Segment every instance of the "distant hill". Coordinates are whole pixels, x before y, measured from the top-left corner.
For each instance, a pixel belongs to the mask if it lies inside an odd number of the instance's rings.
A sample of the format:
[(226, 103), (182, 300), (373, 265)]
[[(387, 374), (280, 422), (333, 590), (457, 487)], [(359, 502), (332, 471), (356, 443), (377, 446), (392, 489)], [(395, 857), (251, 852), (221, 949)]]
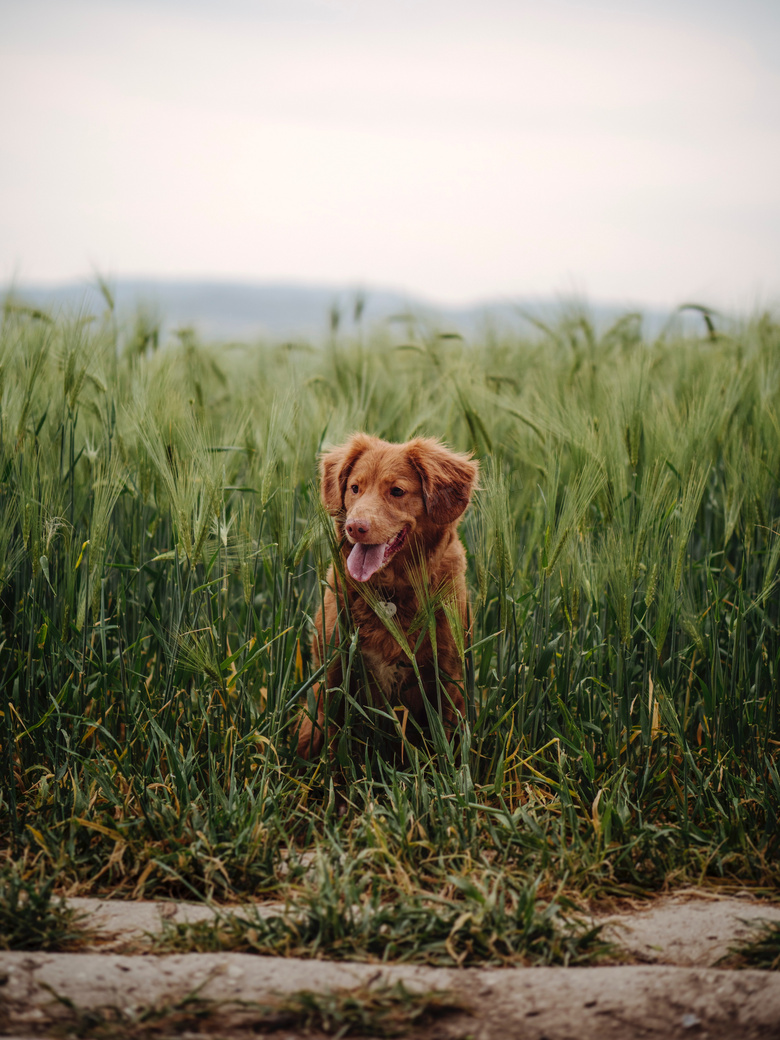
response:
[[(359, 321), (365, 329), (386, 322), (397, 323), (400, 330), (411, 317), (439, 330), (456, 332), (471, 338), (487, 326), (528, 331), (533, 327), (524, 314), (546, 322), (555, 321), (576, 305), (562, 301), (522, 299), (486, 302), (461, 308), (439, 307), (414, 297), (382, 289), (341, 288), (287, 284), (141, 279), (122, 279), (108, 284), (120, 319), (129, 316), (140, 307), (159, 319), (164, 340), (178, 328), (191, 327), (205, 340), (305, 339), (322, 342), (329, 334), (333, 317), (337, 315), (340, 332), (355, 333)], [(15, 298), (51, 312), (80, 310), (98, 314), (106, 308), (106, 302), (95, 282), (80, 281), (57, 285), (24, 285), (11, 287)], [(604, 327), (631, 310), (629, 306), (587, 305), (584, 309), (597, 327)], [(646, 336), (655, 336), (670, 316), (669, 312), (643, 311), (643, 327)]]

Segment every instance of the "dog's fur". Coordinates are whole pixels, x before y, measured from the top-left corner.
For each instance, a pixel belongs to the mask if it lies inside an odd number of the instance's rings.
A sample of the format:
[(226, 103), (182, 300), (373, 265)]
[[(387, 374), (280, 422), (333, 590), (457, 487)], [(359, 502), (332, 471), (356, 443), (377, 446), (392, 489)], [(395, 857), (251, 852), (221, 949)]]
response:
[[(420, 686), (405, 653), (361, 592), (368, 586), (379, 600), (395, 607), (394, 619), (406, 635), (419, 606), (413, 585), (413, 569), (422, 563), (430, 591), (449, 585), (466, 628), (465, 550), (457, 535), (457, 525), (469, 502), (478, 474), (478, 464), (465, 455), (456, 454), (434, 439), (419, 438), (397, 445), (359, 432), (344, 444), (322, 454), (320, 465), (322, 502), (333, 517), (344, 565), (345, 582), (330, 568), (322, 608), (317, 613), (312, 655), (318, 667), (339, 640), (338, 613), (346, 600), (353, 623), (359, 629), (359, 646), (370, 680), (369, 699), (380, 704), (385, 697), (393, 707), (405, 708), (422, 729), (426, 727), (427, 712)], [(463, 679), (460, 658), (445, 614), (440, 608), (436, 622), (436, 655), (440, 677), (444, 676), (445, 694), (437, 689), (433, 649), (427, 634), (415, 655), (427, 699), (436, 710), (440, 705), (445, 731), (449, 734), (465, 704), (458, 683)], [(326, 693), (343, 682), (339, 654), (334, 655), (325, 680), (316, 691), (316, 719), (303, 712), (298, 731), (298, 752), (305, 759), (319, 754), (325, 741)], [(413, 651), (420, 631), (408, 637)], [(338, 724), (339, 712), (329, 720)]]

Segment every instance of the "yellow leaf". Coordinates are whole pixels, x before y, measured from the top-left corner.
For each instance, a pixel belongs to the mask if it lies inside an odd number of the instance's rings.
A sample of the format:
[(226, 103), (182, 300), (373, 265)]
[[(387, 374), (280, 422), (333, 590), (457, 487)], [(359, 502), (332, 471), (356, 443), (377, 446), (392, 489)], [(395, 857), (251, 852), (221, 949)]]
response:
[(42, 834), (39, 830), (35, 828), (28, 824), (28, 829), (35, 839), (38, 844), (45, 850), (49, 850), (48, 849), (46, 842)]
[(599, 833), (601, 828), (600, 817), (598, 809), (601, 796), (604, 790), (600, 788), (592, 804), (591, 812), (591, 816), (594, 829), (597, 834)]
[(86, 540), (83, 544), (78, 558), (74, 568), (74, 571), (78, 569), (82, 561), (85, 549), (90, 544), (90, 540)]
[(111, 838), (115, 841), (122, 841), (124, 840), (121, 834), (115, 830), (93, 821), (88, 820), (84, 818), (74, 818), (73, 821), (80, 824), (86, 828), (95, 830), (104, 835)]
[(649, 688), (649, 712), (651, 720), (651, 741), (656, 738), (660, 729), (660, 720), (659, 703), (654, 694), (654, 685), (652, 676), (648, 676)]

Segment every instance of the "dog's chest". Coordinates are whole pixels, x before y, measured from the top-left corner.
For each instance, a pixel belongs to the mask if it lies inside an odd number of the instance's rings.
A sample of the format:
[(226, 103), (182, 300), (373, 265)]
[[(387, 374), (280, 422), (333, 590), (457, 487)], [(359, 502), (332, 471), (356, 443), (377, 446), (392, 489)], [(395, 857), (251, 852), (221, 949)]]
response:
[(388, 630), (387, 622), (392, 622), (395, 629), (405, 632), (416, 607), (415, 601), (400, 601), (391, 594), (382, 595), (383, 589), (372, 607), (362, 601), (353, 605), (353, 616), (357, 621), (360, 632), (359, 646), (366, 668), (388, 699), (395, 700), (399, 692), (413, 677), (413, 669), (407, 657), (400, 648), (393, 634)]

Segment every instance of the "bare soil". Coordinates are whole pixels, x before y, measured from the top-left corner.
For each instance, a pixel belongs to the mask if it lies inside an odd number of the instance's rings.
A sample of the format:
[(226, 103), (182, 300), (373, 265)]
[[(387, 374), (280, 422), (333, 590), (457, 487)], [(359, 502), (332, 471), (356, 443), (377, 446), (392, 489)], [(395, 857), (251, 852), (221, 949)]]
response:
[(238, 954), (152, 955), (144, 950), (144, 934), (158, 932), (162, 918), (191, 921), (207, 917), (214, 911), (197, 904), (69, 900), (99, 933), (98, 943), (80, 953), (0, 953), (0, 1035), (16, 1038), (93, 1035), (75, 1026), (72, 1005), (82, 1010), (115, 1008), (124, 1022), (137, 1022), (147, 1007), (174, 1007), (190, 994), (211, 1003), (211, 1015), (171, 1018), (168, 1032), (154, 1032), (155, 1036), (244, 1038), (263, 1032), (282, 1040), (321, 1034), (291, 1031), (284, 1017), (259, 1019), (255, 1007), (303, 990), (320, 993), (400, 980), (412, 992), (447, 990), (454, 993), (465, 1009), (405, 1035), (427, 1040), (466, 1038), (477, 1040), (628, 1040), (632, 1038), (780, 1038), (780, 973), (732, 970), (718, 965), (733, 946), (751, 935), (750, 921), (780, 921), (780, 905), (744, 897), (708, 895), (697, 889), (627, 908), (605, 918), (605, 935), (624, 950), (623, 962), (600, 967), (469, 969), (309, 961)]

